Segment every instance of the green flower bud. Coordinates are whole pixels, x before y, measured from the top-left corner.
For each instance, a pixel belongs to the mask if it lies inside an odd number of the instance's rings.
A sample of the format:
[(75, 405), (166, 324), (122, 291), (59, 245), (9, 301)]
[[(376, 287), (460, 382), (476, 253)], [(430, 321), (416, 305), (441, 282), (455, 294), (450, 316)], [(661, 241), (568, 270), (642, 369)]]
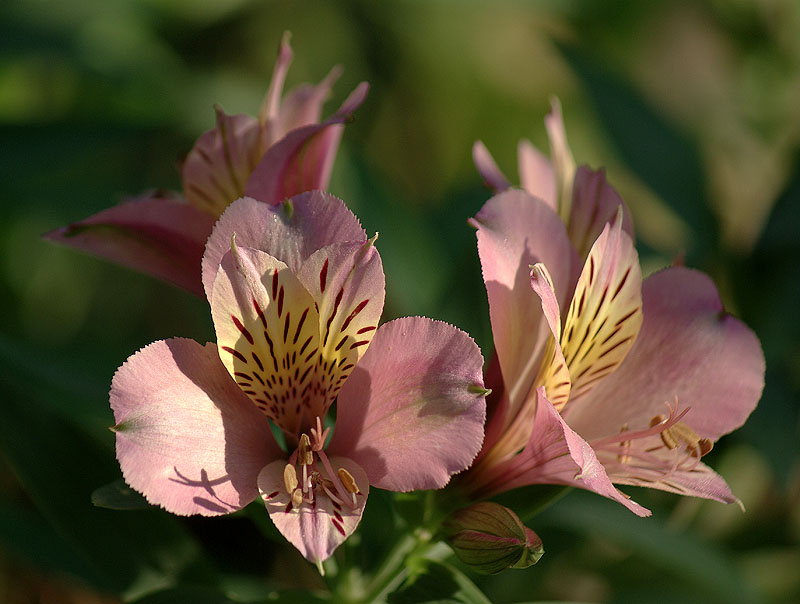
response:
[(479, 573), (494, 574), (509, 568), (526, 568), (539, 561), (544, 552), (542, 542), (536, 533), (524, 526), (516, 514), (511, 510), (499, 504), (490, 502), (479, 502), (452, 514), (443, 526), (447, 540), (460, 560)]

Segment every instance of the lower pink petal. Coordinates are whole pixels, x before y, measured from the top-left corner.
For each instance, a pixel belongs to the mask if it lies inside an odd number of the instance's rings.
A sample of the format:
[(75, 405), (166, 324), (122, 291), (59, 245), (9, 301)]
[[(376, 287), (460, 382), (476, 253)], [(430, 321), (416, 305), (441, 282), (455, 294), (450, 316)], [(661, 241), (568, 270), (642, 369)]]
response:
[(275, 461), (264, 467), (258, 477), (258, 486), (270, 517), (278, 530), (309, 561), (316, 563), (326, 560), (355, 530), (360, 521), (369, 492), (369, 483), (363, 470), (355, 463), (349, 459), (333, 456), (330, 460), (332, 467), (346, 469), (356, 481), (361, 492), (356, 495), (356, 506), (352, 507), (352, 502), (337, 503), (317, 490), (314, 503), (304, 502), (298, 510), (292, 506), (290, 495), (285, 488), (284, 479), (285, 460)]
[(336, 424), (330, 450), (353, 459), (362, 466), (374, 486), (395, 491), (441, 488), (449, 481), (451, 475), (467, 468), (478, 453), (482, 442), (485, 416), (485, 401), (482, 376), (483, 359), (477, 346), (467, 334), (445, 323), (418, 317), (395, 320), (380, 327), (367, 351), (346, 382), (339, 396)]
[(214, 224), (214, 218), (178, 198), (150, 196), (144, 196), (104, 210), (83, 220), (50, 232), (45, 235), (47, 239), (75, 248), (157, 277), (199, 295), (204, 294), (200, 278), (200, 267), (205, 245)]
[(117, 371), (112, 382), (110, 401), (114, 412), (117, 456), (126, 482), (151, 502), (179, 515), (199, 514), (209, 516), (229, 513), (246, 505), (257, 496), (257, 476), (264, 465), (280, 455), (266, 420), (232, 380), (220, 360), (213, 344), (203, 346), (187, 338), (154, 342), (132, 356)]
[(528, 444), (522, 452), (510, 460), (484, 473), (484, 495), (490, 495), (533, 484), (558, 484), (586, 489), (619, 502), (639, 516), (650, 516), (650, 511), (628, 498), (615, 487), (591, 446), (579, 435), (569, 427), (544, 394), (544, 389), (540, 387), (534, 426)]

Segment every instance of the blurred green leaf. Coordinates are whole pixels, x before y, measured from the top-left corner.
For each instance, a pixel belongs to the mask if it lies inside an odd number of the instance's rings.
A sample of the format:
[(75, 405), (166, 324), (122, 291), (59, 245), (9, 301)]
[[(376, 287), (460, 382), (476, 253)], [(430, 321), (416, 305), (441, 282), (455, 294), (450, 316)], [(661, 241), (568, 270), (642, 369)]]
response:
[(229, 599), (226, 595), (219, 591), (212, 588), (198, 587), (179, 587), (157, 592), (146, 596), (142, 598), (133, 600), (137, 604), (175, 604), (180, 603), (203, 604), (237, 604), (237, 601)]
[(94, 490), (91, 495), (91, 500), (94, 506), (116, 510), (122, 510), (145, 509), (152, 507), (143, 496), (129, 487), (122, 478)]
[(712, 544), (703, 542), (689, 534), (669, 530), (656, 517), (639, 518), (618, 504), (591, 494), (576, 491), (571, 497), (563, 500), (537, 517), (537, 530), (546, 536), (546, 527), (557, 527), (574, 531), (580, 534), (593, 535), (603, 542), (623, 547), (654, 565), (668, 571), (684, 586), (688, 586), (700, 601), (753, 604), (761, 601), (740, 572), (724, 552)]
[(415, 604), (439, 602), (473, 604), (491, 604), (489, 600), (472, 581), (457, 569), (445, 563), (429, 560), (418, 560), (417, 567), (412, 570), (410, 575), (395, 592), (389, 594), (387, 601), (391, 604)]
[(698, 151), (685, 136), (677, 131), (629, 85), (592, 59), (580, 48), (561, 46), (561, 51), (587, 90), (589, 99), (593, 102), (600, 118), (625, 163), (684, 220), (693, 231), (692, 246), (687, 252), (690, 264), (705, 258), (717, 243), (717, 227), (715, 218), (706, 202), (703, 173)]
[(97, 588), (126, 594), (131, 597), (172, 585), (194, 564), (200, 564), (198, 546), (182, 527), (179, 520), (157, 510), (146, 510), (124, 513), (101, 509), (92, 505), (90, 497), (97, 484), (108, 482), (120, 474), (112, 450), (80, 432), (68, 422), (51, 414), (36, 398), (9, 380), (4, 380), (6, 399), (0, 409), (0, 446), (23, 486), (44, 518), (71, 548), (78, 564), (91, 569)]

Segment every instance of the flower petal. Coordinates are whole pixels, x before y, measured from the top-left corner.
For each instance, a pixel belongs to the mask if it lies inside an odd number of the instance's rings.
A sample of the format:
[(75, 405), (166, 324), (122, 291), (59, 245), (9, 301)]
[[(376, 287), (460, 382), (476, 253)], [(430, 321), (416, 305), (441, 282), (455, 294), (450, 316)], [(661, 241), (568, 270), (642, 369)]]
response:
[(552, 280), (544, 264), (536, 264), (531, 269), (531, 286), (541, 299), (543, 312), (552, 334), (548, 341), (547, 347), (535, 383), (544, 386), (546, 395), (559, 412), (569, 399), (571, 387), (571, 379), (560, 344), (561, 330), (559, 306), (555, 296)]
[(323, 368), (330, 376), (334, 397), (354, 366), (365, 353), (375, 333), (383, 308), (385, 293), (385, 279), (380, 256), (374, 246), (374, 241), (341, 242), (324, 247), (310, 256), (298, 274), (299, 279), (311, 294), (320, 315), (320, 350), (323, 360)]
[(287, 94), (281, 104), (274, 128), (270, 133), (274, 141), (281, 139), (290, 131), (304, 126), (319, 123), (323, 105), (330, 95), (333, 85), (340, 76), (342, 71), (339, 66), (335, 66), (319, 84), (315, 85), (306, 84), (296, 87)]
[(93, 254), (162, 279), (198, 295), (202, 295), (202, 287), (199, 277), (199, 269), (205, 244), (211, 232), (215, 219), (211, 216), (198, 210), (181, 199), (153, 196), (143, 196), (100, 212), (83, 220), (50, 232), (44, 235), (49, 240)]
[(189, 203), (217, 218), (229, 204), (243, 195), (248, 177), (261, 158), (263, 152), (261, 139), (262, 133), (261, 125), (255, 118), (245, 115), (228, 116), (220, 108), (216, 106), (217, 126), (200, 136), (186, 158), (181, 170), (184, 191)]
[(220, 361), (213, 343), (203, 346), (191, 340), (172, 339), (151, 344), (130, 357), (117, 371), (112, 382), (110, 401), (114, 412), (117, 456), (126, 482), (151, 502), (179, 515), (199, 514), (208, 516), (229, 513), (246, 505), (257, 496), (256, 479), (263, 466), (281, 454), (272, 437), (268, 424), (230, 378)]
[(630, 237), (621, 230), (622, 220), (618, 218), (614, 225), (607, 224), (602, 233), (592, 247), (576, 287), (565, 322), (561, 340), (561, 346), (572, 382), (569, 407), (579, 404), (576, 400), (587, 392), (622, 363), (635, 341), (642, 322), (641, 275), (637, 254)]
[(361, 465), (374, 486), (397, 491), (439, 488), (447, 483), (451, 475), (467, 468), (477, 454), (482, 442), (485, 405), (482, 372), (483, 359), (477, 346), (467, 334), (445, 323), (418, 317), (394, 320), (380, 327), (366, 353), (343, 387), (338, 400), (337, 421), (329, 450), (352, 459)]
[(473, 146), (472, 154), (474, 163), (478, 171), (483, 178), (486, 185), (496, 192), (500, 192), (512, 187), (498, 167), (485, 145), (480, 141), (476, 141)]
[(521, 187), (532, 195), (546, 202), (557, 213), (557, 194), (554, 168), (550, 160), (527, 140), (521, 140), (518, 145), (518, 167)]
[(289, 268), (282, 262), (259, 250), (232, 245), (232, 251), (224, 257), (216, 278), (211, 298), (211, 306), (220, 358), (232, 377), (259, 410), (276, 423), (284, 432), (296, 436), (313, 425), (316, 417), (323, 417), (333, 399), (319, 363), (319, 318), (313, 299)]
[(327, 187), (343, 126), (366, 97), (368, 86), (365, 82), (359, 85), (344, 102), (336, 114), (324, 122), (294, 129), (268, 149), (252, 172), (245, 188), (246, 195), (270, 204), (276, 204), (298, 193)]
[[(282, 36), (273, 72), (268, 89), (259, 112), (259, 122), (264, 127), (268, 134), (275, 128), (281, 104), (281, 96), (286, 76), (293, 57), (293, 52), (289, 42), (291, 34), (287, 31)], [(271, 136), (267, 143), (270, 144), (279, 138), (279, 136)]]
[(630, 212), (614, 188), (608, 184), (603, 170), (594, 171), (585, 166), (581, 166), (577, 170), (575, 177), (572, 202), (572, 207), (568, 229), (569, 236), (581, 258), (586, 258), (592, 245), (608, 223), (613, 223), (616, 218), (618, 209), (622, 207), (622, 228), (633, 240), (634, 230)]
[(558, 212), (565, 224), (569, 222), (571, 210), (573, 183), (576, 169), (575, 163), (567, 141), (560, 101), (555, 96), (551, 100), (551, 110), (544, 119), (550, 143), (551, 156), (555, 174), (558, 193)]
[(284, 485), (284, 472), (286, 461), (276, 461), (263, 468), (258, 478), (258, 486), (272, 521), (284, 537), (297, 548), (304, 557), (314, 563), (322, 562), (331, 556), (337, 547), (347, 539), (355, 530), (360, 521), (369, 491), (369, 483), (363, 470), (355, 463), (349, 459), (334, 456), (330, 461), (333, 467), (346, 469), (354, 478), (361, 492), (356, 495), (356, 506), (338, 504), (318, 491), (314, 504), (303, 503), (299, 509), (293, 509), (290, 496)]
[(713, 282), (704, 273), (676, 266), (659, 272), (645, 280), (642, 288), (644, 320), (637, 340), (624, 363), (593, 390), (585, 402), (575, 407), (569, 417), (570, 424), (590, 439), (604, 437), (618, 432), (622, 424), (647, 425), (653, 416), (663, 412), (665, 403), (677, 399), (680, 406), (691, 408), (683, 420), (702, 437), (714, 440), (741, 425), (752, 411), (760, 397), (764, 382), (764, 357), (758, 340), (751, 330), (739, 320), (725, 312)]
[(341, 200), (327, 193), (313, 191), (295, 196), (289, 202), (275, 206), (270, 206), (251, 198), (244, 198), (233, 203), (221, 217), (209, 238), (203, 261), (203, 283), (206, 293), (210, 299), (211, 288), (222, 258), (230, 249), (231, 236), (236, 233), (237, 246), (259, 249), (282, 261), (294, 272), (298, 272), (304, 261), (315, 251), (327, 245), (340, 241), (364, 240), (366, 235), (357, 219)]
[(570, 428), (556, 409), (546, 398), (543, 388), (539, 388), (536, 414), (533, 429), (526, 447), (519, 455), (492, 469), (493, 481), (487, 484), (488, 490), (484, 494), (488, 496), (523, 486), (535, 484), (559, 484), (586, 489), (617, 501), (639, 516), (649, 516), (651, 512), (630, 499), (615, 488), (591, 446), (580, 435)]
[(578, 264), (577, 257), (569, 241), (563, 222), (545, 203), (521, 191), (509, 190), (490, 199), (472, 221), (478, 229), (478, 246), (488, 297), (495, 347), (508, 393), (508, 401), (512, 408), (517, 408), (531, 389), (550, 330), (544, 325), (541, 305), (530, 285), (530, 266), (538, 262), (546, 265), (552, 278), (557, 299), (564, 300), (572, 285), (573, 264)]

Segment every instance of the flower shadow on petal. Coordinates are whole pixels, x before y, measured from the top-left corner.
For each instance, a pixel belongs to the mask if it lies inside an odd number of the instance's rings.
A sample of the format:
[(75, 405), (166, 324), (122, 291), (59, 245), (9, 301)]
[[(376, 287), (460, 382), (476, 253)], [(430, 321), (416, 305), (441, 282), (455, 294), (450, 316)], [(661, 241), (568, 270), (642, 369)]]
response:
[[(205, 468), (200, 468), (198, 476), (183, 472), (175, 465), (173, 469), (174, 475), (167, 478), (170, 482), (194, 488), (202, 488), (209, 497), (193, 496), (193, 502), (198, 506), (206, 509), (212, 514), (224, 514), (236, 511), (254, 499), (258, 494), (256, 478), (263, 465), (281, 456), (281, 452), (271, 435), (267, 420), (246, 397), (230, 377), (224, 393), (219, 386), (220, 374), (203, 371), (188, 358), (179, 353), (173, 353), (174, 362), (185, 377), (209, 395), (211, 402), (219, 409), (224, 437), (224, 456), (225, 474), (211, 473)], [(227, 484), (239, 495), (239, 501), (231, 501), (217, 492), (219, 487)], [(221, 405), (218, 395), (234, 394), (225, 398)], [(172, 352), (174, 344), (168, 341), (167, 345)], [(228, 373), (220, 362), (220, 372)], [(264, 422), (262, 427), (257, 422)]]

